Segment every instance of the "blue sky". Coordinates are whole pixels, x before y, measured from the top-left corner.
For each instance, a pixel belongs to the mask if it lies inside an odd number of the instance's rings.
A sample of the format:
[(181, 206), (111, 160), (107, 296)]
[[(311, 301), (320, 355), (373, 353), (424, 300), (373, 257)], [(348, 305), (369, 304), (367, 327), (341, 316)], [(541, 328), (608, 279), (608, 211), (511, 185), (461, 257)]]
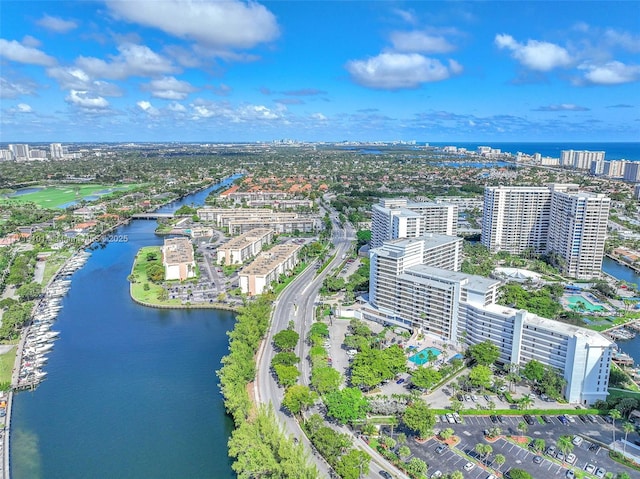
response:
[(307, 141), (379, 140), (458, 141), (639, 141), (640, 135), (640, 1), (479, 2), (295, 1), (260, 2), (163, 0), (113, 1), (1, 1), (0, 11), (0, 142), (147, 141), (260, 141), (286, 138)]

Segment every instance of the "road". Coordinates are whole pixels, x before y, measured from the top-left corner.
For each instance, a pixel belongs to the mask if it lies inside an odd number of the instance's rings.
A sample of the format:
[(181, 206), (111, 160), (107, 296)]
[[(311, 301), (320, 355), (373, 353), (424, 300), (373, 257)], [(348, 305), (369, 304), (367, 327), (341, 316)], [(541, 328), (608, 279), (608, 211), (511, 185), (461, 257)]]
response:
[[(309, 267), (291, 283), (285, 289), (274, 304), (271, 326), (263, 343), (263, 347), (258, 356), (258, 368), (256, 382), (256, 393), (258, 401), (263, 404), (272, 404), (280, 421), (288, 433), (296, 437), (307, 446), (309, 450), (313, 450), (296, 420), (280, 408), (284, 392), (271, 375), (270, 362), (275, 353), (272, 340), (274, 334), (288, 327), (289, 321), (293, 320), (301, 339), (296, 353), (301, 359), (301, 383), (309, 384), (310, 367), (306, 358), (308, 353), (304, 339), (313, 321), (315, 302), (320, 288), (325, 277), (335, 268), (343, 262), (342, 258), (350, 249), (355, 236), (353, 229), (349, 226), (342, 228), (334, 217), (332, 241), (335, 247), (329, 254), (335, 254), (334, 258), (322, 272), (316, 275), (317, 271), (313, 264)], [(313, 458), (321, 474), (325, 477), (330, 477), (329, 466), (315, 454)]]

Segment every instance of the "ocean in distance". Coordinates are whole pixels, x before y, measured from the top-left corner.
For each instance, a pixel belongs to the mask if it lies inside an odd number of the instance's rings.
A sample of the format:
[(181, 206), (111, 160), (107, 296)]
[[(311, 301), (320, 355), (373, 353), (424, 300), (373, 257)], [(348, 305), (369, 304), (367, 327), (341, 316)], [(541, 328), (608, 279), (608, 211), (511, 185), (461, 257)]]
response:
[(480, 146), (488, 146), (499, 149), (503, 152), (515, 154), (519, 152), (531, 155), (538, 153), (544, 156), (559, 158), (562, 150), (573, 150), (606, 151), (605, 160), (616, 160), (625, 159), (631, 161), (640, 161), (640, 142), (529, 142), (432, 142), (428, 142), (430, 146), (444, 147), (445, 146), (455, 146), (474, 151)]

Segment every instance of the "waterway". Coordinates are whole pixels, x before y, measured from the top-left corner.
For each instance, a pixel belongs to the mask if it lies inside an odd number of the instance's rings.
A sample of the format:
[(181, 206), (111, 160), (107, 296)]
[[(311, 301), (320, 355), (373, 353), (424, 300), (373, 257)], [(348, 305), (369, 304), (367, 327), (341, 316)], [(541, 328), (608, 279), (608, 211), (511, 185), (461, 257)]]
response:
[[(631, 269), (619, 264), (610, 258), (603, 258), (603, 271), (621, 280), (636, 284), (640, 289), (640, 274), (636, 273)], [(616, 343), (622, 351), (634, 358), (636, 364), (640, 364), (640, 334), (637, 334), (635, 338), (625, 341), (616, 341)]]
[[(63, 301), (63, 307), (53, 329), (61, 332), (45, 368), (48, 377), (35, 391), (17, 393), (14, 398), (11, 435), (11, 471), (13, 479), (190, 478), (236, 478), (230, 466), (226, 445), (233, 424), (225, 414), (215, 372), (228, 348), (227, 332), (234, 326), (234, 316), (232, 312), (208, 310), (157, 310), (136, 305), (129, 297), (127, 278), (136, 252), (141, 246), (161, 244), (162, 240), (154, 234), (156, 221), (136, 220), (118, 230), (113, 237), (127, 238), (127, 242), (109, 243), (105, 248), (95, 250), (84, 268), (74, 274), (70, 291)], [(202, 204), (210, 188), (163, 208), (165, 212), (174, 210), (183, 204)]]

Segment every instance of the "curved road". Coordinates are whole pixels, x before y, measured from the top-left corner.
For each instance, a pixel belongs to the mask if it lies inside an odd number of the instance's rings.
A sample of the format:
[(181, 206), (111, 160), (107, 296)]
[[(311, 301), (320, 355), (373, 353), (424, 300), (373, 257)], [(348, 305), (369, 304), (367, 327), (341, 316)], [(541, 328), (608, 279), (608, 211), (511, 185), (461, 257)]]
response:
[[(275, 353), (272, 340), (274, 334), (288, 327), (289, 321), (293, 320), (301, 339), (296, 350), (297, 356), (301, 358), (301, 384), (309, 385), (310, 365), (307, 360), (308, 346), (305, 340), (315, 314), (315, 303), (324, 278), (343, 262), (343, 255), (348, 254), (355, 240), (355, 232), (350, 224), (343, 225), (339, 223), (337, 214), (334, 210), (331, 215), (333, 226), (332, 241), (334, 248), (330, 253), (336, 255), (327, 267), (316, 277), (316, 270), (313, 266), (309, 267), (284, 290), (274, 304), (271, 326), (258, 354), (258, 368), (256, 380), (256, 394), (258, 402), (264, 404), (272, 404), (279, 420), (288, 434), (293, 435), (306, 445), (309, 450), (314, 450), (296, 420), (281, 409), (284, 390), (277, 383), (271, 374), (270, 363)], [(354, 445), (374, 455), (368, 477), (381, 478), (376, 462), (385, 463), (382, 459), (363, 442), (354, 438)], [(329, 466), (320, 456), (314, 454), (313, 459), (323, 477), (330, 477)], [(345, 428), (340, 428), (340, 432), (350, 432)]]

